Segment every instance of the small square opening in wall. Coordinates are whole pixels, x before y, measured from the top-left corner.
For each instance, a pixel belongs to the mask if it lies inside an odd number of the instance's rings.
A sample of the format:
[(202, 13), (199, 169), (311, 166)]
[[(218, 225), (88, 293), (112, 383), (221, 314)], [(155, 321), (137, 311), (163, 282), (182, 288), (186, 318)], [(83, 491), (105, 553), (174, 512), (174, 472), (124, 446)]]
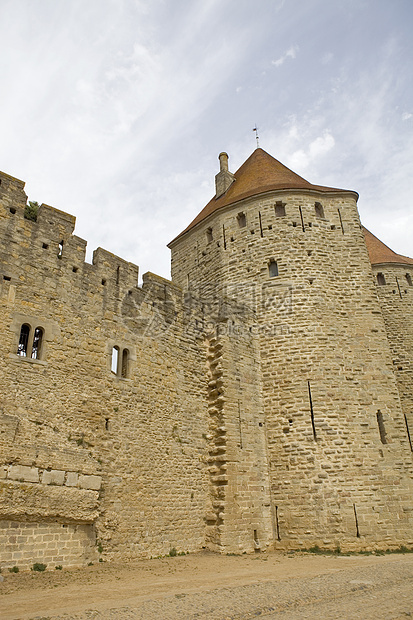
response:
[(46, 243), (42, 243), (42, 248), (44, 249), (48, 249), (49, 245)]
[(16, 208), (12, 207), (11, 206), (9, 210), (11, 214), (15, 214), (16, 212)]
[(76, 273), (78, 272), (78, 267), (74, 266), (73, 265), (72, 270), (75, 274)]
[(272, 260), (268, 263), (269, 277), (274, 277), (278, 276), (278, 265), (276, 261)]

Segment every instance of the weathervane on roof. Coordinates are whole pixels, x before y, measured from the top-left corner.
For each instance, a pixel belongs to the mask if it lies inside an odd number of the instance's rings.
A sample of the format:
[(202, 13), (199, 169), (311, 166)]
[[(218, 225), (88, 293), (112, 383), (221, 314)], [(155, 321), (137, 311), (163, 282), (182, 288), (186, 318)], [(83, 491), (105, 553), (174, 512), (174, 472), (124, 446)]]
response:
[(256, 124), (255, 123), (255, 127), (253, 129), (254, 133), (255, 131), (256, 138), (256, 142), (257, 144), (256, 148), (259, 148), (259, 141), (258, 128)]

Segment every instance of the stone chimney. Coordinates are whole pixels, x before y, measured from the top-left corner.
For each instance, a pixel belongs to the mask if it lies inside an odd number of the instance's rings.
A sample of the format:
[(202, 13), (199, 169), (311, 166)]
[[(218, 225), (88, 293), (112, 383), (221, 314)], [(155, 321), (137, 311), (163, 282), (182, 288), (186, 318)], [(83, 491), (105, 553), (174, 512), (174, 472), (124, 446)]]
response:
[(223, 195), (235, 179), (234, 175), (228, 170), (228, 153), (222, 152), (219, 156), (220, 165), (220, 169), (219, 173), (215, 176), (216, 194), (216, 199)]

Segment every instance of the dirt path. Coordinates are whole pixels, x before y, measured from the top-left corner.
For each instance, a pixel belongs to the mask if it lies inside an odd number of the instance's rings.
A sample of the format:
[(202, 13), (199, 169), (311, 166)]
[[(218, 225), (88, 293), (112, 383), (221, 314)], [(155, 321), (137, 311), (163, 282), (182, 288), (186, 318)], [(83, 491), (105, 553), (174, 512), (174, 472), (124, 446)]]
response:
[(3, 574), (4, 580), (0, 585), (0, 619), (5, 620), (70, 620), (182, 619), (237, 620), (259, 617), (271, 619), (296, 620), (304, 618), (382, 620), (413, 618), (413, 555), (331, 557), (327, 556), (262, 554), (254, 556), (220, 556), (201, 554), (188, 556), (145, 561), (130, 565), (119, 566), (102, 564), (81, 569), (36, 573)]

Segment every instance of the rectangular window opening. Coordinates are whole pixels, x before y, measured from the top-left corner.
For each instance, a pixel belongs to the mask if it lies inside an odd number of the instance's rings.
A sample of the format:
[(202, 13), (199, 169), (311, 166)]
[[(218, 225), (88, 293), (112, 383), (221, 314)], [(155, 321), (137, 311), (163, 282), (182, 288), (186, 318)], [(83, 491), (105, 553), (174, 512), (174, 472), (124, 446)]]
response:
[(279, 272), (278, 269), (278, 265), (276, 261), (272, 260), (268, 263), (269, 277), (274, 277), (278, 276)]
[(277, 201), (275, 204), (274, 209), (275, 207), (275, 216), (278, 217), (283, 217), (286, 215), (286, 211), (285, 209), (286, 203), (282, 203), (281, 201)]
[(242, 228), (246, 226), (246, 217), (245, 213), (241, 212), (237, 215), (237, 220), (239, 228)]
[(323, 207), (321, 203), (317, 202), (315, 202), (315, 213), (316, 217), (321, 219), (325, 219), (325, 216)]

